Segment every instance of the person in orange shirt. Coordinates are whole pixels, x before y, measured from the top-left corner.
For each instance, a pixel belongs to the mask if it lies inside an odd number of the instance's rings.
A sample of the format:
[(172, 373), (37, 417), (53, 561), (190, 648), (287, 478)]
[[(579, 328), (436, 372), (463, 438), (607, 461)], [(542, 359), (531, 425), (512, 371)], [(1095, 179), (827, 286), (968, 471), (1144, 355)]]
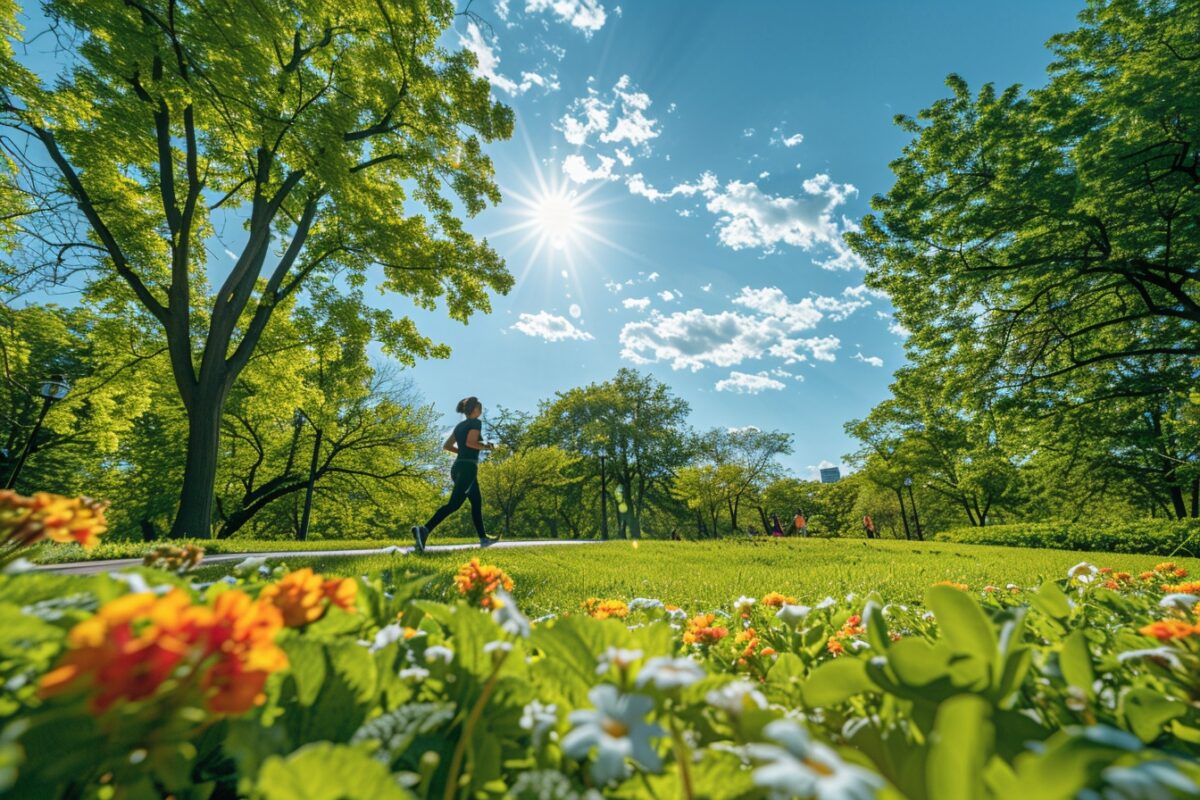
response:
[(874, 522), (868, 514), (863, 516), (863, 523), (867, 538), (870, 539), (878, 538)]
[(794, 526), (797, 533), (806, 537), (808, 536), (808, 530), (807, 521), (803, 511), (798, 509), (796, 512), (794, 519)]

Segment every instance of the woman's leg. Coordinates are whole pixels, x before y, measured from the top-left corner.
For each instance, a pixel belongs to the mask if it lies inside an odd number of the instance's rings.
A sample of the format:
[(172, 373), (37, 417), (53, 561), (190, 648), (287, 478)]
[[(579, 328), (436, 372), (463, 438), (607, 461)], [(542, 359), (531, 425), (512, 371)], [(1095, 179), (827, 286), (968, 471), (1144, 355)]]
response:
[(448, 500), (442, 507), (438, 509), (424, 527), (427, 535), (447, 517), (458, 509), (466, 499), (471, 486), (475, 484), (475, 475), (473, 469), (467, 469), (456, 463), (451, 467), (451, 476), (453, 483), (452, 491)]
[(482, 516), (482, 499), (481, 494), (477, 480), (473, 479), (467, 494), (470, 501), (472, 520), (478, 536), (482, 540), (486, 537)]

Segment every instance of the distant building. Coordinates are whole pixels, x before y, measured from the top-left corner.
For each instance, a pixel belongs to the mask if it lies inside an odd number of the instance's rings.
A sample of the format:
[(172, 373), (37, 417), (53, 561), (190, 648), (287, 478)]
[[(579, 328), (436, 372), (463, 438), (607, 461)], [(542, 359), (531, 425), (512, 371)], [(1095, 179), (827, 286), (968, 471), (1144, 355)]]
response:
[(839, 481), (841, 476), (839, 468), (835, 466), (834, 467), (820, 468), (820, 479), (822, 483), (835, 483)]

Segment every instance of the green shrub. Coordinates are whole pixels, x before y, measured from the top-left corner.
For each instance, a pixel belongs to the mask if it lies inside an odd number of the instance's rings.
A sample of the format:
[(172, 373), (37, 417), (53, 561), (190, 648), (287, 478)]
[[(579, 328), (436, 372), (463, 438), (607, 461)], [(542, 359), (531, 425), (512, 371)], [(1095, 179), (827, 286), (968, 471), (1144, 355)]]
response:
[(937, 534), (934, 540), (961, 543), (1138, 554), (1200, 556), (1200, 519), (1182, 520), (1166, 520), (1150, 519), (1129, 521), (1060, 521), (959, 528)]

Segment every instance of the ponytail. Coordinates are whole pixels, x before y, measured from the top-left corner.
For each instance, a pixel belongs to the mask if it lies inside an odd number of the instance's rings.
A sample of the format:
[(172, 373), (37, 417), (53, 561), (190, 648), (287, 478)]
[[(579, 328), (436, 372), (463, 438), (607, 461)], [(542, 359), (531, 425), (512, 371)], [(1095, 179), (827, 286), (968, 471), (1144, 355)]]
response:
[(456, 408), (456, 412), (469, 417), (480, 405), (479, 399), (474, 396), (470, 396), (459, 401)]

